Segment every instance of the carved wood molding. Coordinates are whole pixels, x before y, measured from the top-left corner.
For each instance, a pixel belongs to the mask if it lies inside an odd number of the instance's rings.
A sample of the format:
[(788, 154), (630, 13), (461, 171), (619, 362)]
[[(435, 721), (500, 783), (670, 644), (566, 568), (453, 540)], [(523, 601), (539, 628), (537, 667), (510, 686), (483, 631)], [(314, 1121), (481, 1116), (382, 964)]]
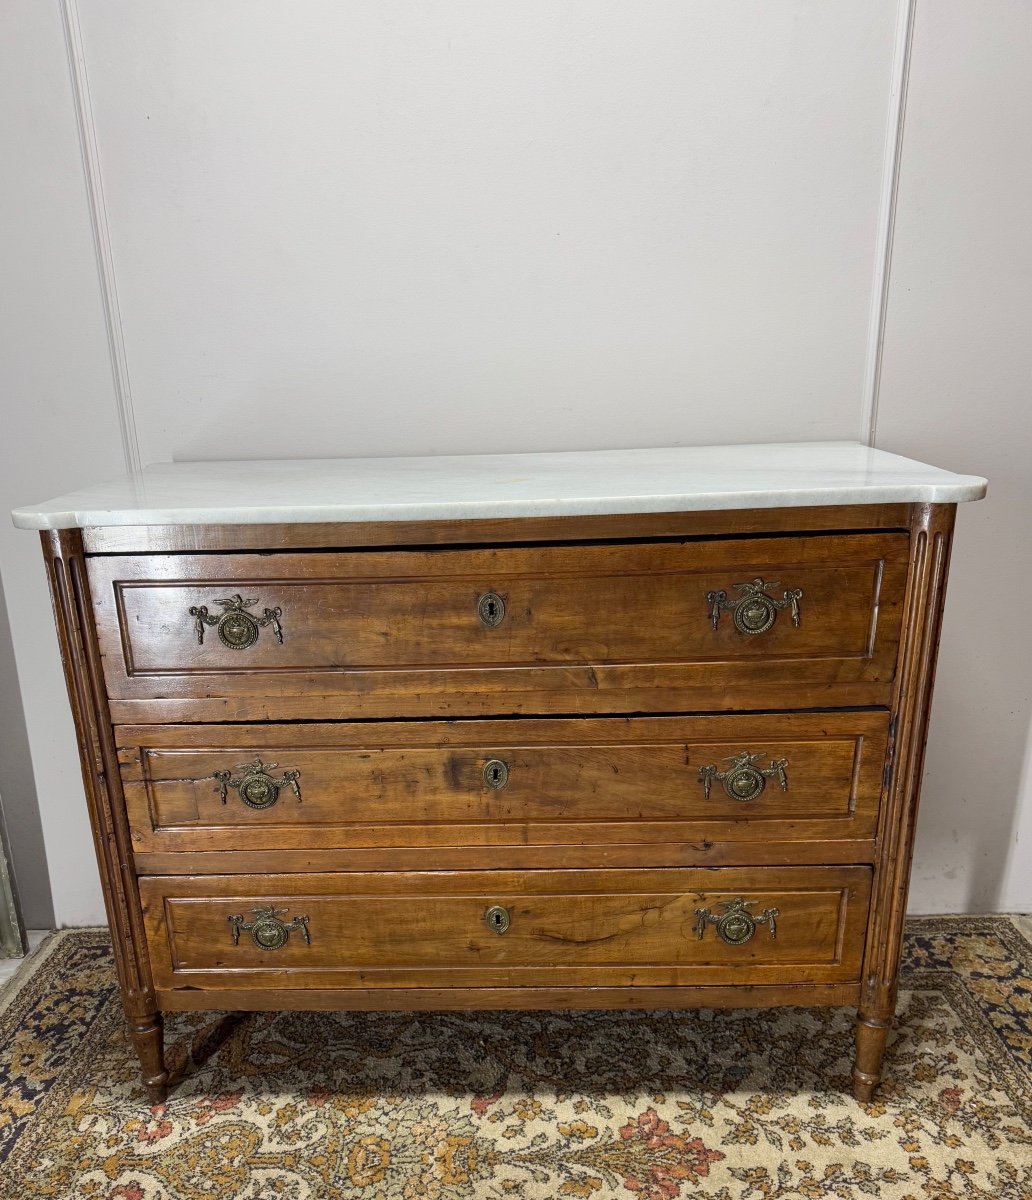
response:
[(866, 943), (860, 1012), (865, 1019), (889, 1017), (894, 1012), (923, 763), (955, 516), (955, 505), (913, 505), (910, 569), (904, 608), (904, 640), (901, 645), (886, 764), (886, 783), (876, 839), (877, 849), (871, 919)]
[(144, 932), (131, 842), (98, 649), (92, 623), (92, 607), (79, 530), (44, 531), (41, 536), (48, 573), (63, 666), (79, 745), (81, 767), (114, 949), (115, 963), (128, 1016), (138, 1022), (155, 1015), (156, 1007)]

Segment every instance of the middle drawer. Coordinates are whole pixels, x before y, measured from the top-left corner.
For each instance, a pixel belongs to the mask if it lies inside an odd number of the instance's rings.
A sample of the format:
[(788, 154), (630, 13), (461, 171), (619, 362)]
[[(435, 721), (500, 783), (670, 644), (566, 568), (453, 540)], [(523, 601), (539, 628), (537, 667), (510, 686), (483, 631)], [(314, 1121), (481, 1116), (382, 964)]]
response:
[(118, 726), (116, 736), (134, 847), (142, 853), (417, 846), (507, 846), (694, 840), (773, 841), (874, 838), (886, 748), (888, 714), (879, 710), (715, 716), (227, 726)]

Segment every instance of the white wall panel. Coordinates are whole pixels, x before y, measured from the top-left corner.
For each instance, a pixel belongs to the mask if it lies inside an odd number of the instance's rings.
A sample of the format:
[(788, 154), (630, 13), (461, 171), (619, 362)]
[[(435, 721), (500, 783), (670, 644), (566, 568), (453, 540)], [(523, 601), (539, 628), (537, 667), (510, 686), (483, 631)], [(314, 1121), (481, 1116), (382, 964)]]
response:
[(989, 477), (989, 498), (960, 510), (943, 637), (911, 901), (914, 912), (1032, 909), (1032, 657), (1023, 610), (1032, 586), (1032, 468), (1032, 5), (1014, 0), (972, 5), (964, 0), (919, 0), (911, 67), (878, 427), (879, 446)]
[(895, 21), (893, 0), (792, 4), (591, 0), (483, 4), (480, 0), (311, 0), (303, 6), (245, 0), (83, 4), (82, 21), (144, 459), (452, 452), (855, 436), (866, 341)]
[[(103, 923), (104, 910), (83, 794), (75, 736), (66, 696), (38, 538), (12, 527), (7, 511), (26, 499), (120, 473), (123, 459), (112, 390), (112, 377), (59, 6), (37, 0), (10, 0), (0, 7), (0, 157), (3, 167), (0, 306), (2, 435), (0, 442), (0, 564), (18, 681), (1, 633), (0, 768), (19, 889), (29, 924), (50, 922), (47, 870), (58, 924)], [(25, 754), (30, 755), (36, 795), (25, 773)], [(36, 831), (41, 827), (48, 861), (42, 860)]]

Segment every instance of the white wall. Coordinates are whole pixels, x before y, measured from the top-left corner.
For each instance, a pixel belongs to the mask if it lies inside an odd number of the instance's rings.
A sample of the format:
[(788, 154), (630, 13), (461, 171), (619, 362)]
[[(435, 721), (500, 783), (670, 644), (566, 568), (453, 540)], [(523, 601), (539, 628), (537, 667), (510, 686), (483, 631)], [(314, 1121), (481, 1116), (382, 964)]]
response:
[[(0, 511), (5, 512), (28, 496), (51, 494), (120, 472), (122, 453), (111, 388), (111, 374), (59, 7), (39, 0), (9, 0), (0, 6), (0, 159), (3, 165), (0, 311), (3, 435), (0, 439)], [(23, 912), (28, 924), (103, 922), (104, 916), (77, 755), (38, 539), (0, 519), (0, 569), (20, 692), (4, 649), (6, 630), (0, 628), (0, 667), (6, 668), (0, 687), (0, 781)], [(39, 829), (46, 846), (46, 861), (41, 861)], [(32, 775), (24, 771), (31, 756)]]
[(485, 4), (480, 0), (319, 0), (299, 7), (252, 0), (83, 4), (83, 26), (143, 458), (497, 450), (704, 441), (853, 436), (863, 370), (894, 31), (894, 0), (805, 3), (578, 0)]
[(1032, 194), (1032, 5), (1018, 0), (972, 5), (966, 0), (920, 0), (915, 26), (878, 427), (880, 445), (989, 477), (989, 497), (959, 512), (916, 857), (911, 906), (924, 912), (1032, 908), (1032, 651), (1026, 643), (1022, 600), (1032, 589)]
[[(144, 459), (409, 453), (851, 437), (866, 429), (877, 272), (899, 14), (895, 0), (700, 2), (541, 0), (519, 3), (312, 0), (304, 6), (239, 0), (94, 0), (81, 5), (82, 45), (120, 310), (131, 421), (124, 430)], [(1024, 339), (1004, 332), (1005, 297), (994, 295), (992, 362), (1000, 388), (984, 389), (988, 352), (964, 337), (972, 325), (964, 302), (946, 301), (930, 265), (957, 251), (955, 287), (990, 293), (995, 257), (958, 251), (983, 203), (990, 204), (995, 249), (1023, 233), (1011, 169), (1021, 130), (983, 139), (982, 126), (1014, 118), (1005, 90), (1019, 85), (1028, 59), (1022, 6), (993, 0), (965, 19), (963, 5), (918, 0), (878, 442), (967, 471), (994, 474), (995, 511), (962, 518), (957, 578), (945, 637), (940, 701), (914, 906), (919, 910), (1032, 905), (1016, 854), (1010, 884), (996, 881), (1010, 852), (1030, 708), (1017, 665), (1004, 655), (998, 687), (1012, 710), (1006, 740), (994, 742), (994, 821), (981, 823), (980, 853), (955, 854), (948, 880), (933, 866), (969, 832), (963, 804), (989, 754), (972, 747), (972, 767), (960, 771), (957, 730), (979, 715), (957, 696), (995, 645), (973, 578), (981, 568), (1006, 592), (1003, 534), (1019, 521), (988, 436), (952, 435), (944, 417), (958, 407), (980, 434), (993, 403), (1012, 430)], [(23, 397), (15, 458), (0, 499), (21, 503), (118, 470), (121, 447), (57, 4), (20, 0), (7, 9), (16, 73), (0, 77), (21, 215), (13, 256), (21, 283), (10, 395)], [(58, 920), (96, 920), (99, 906), (34, 539), (8, 530), (0, 548)], [(957, 123), (992, 183), (982, 195), (950, 154)], [(921, 189), (966, 187), (925, 222)], [(991, 695), (982, 694), (981, 726), (1002, 727)], [(947, 323), (949, 367), (927, 322)], [(954, 63), (969, 35), (980, 49), (972, 62)], [(43, 448), (54, 429), (71, 432), (53, 454)]]

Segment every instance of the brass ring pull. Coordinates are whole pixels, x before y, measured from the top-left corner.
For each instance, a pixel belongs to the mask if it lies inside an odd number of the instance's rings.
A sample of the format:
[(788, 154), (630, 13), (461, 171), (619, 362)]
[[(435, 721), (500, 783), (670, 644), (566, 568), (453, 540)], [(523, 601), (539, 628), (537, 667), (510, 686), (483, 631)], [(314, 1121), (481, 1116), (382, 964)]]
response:
[(237, 788), (240, 800), (250, 808), (258, 810), (269, 808), (277, 802), (281, 789), (289, 786), (301, 803), (300, 772), (296, 770), (286, 771), (278, 781), (268, 773), (276, 768), (276, 764), (265, 765), (258, 756), (252, 764), (245, 764), (235, 769), (243, 774), (236, 779), (229, 770), (217, 770), (212, 777), (218, 782), (221, 802), (227, 804), (227, 788)]
[(732, 613), (734, 626), (742, 634), (753, 636), (765, 633), (773, 626), (779, 610), (790, 609), (793, 626), (799, 628), (801, 621), (799, 602), (803, 595), (802, 589), (786, 589), (780, 601), (767, 594), (768, 590), (779, 587), (778, 581), (765, 582), (760, 576), (751, 581), (732, 585), (742, 594), (736, 600), (728, 601), (726, 590), (710, 591), (706, 595), (711, 623), (714, 630), (718, 628), (721, 610)]
[(489, 628), (497, 627), (505, 617), (506, 606), (502, 597), (493, 591), (485, 593), (479, 597), (477, 604), (477, 613), (482, 623)]
[(486, 909), (484, 916), (484, 922), (491, 931), (499, 935), (506, 933), (511, 923), (510, 912), (504, 907), (497, 904)]
[(294, 916), (288, 925), (279, 918), (289, 910), (268, 906), (253, 908), (254, 920), (247, 923), (241, 915), (232, 915), (228, 917), (231, 928), (233, 946), (238, 945), (241, 931), (250, 933), (253, 943), (261, 950), (277, 950), (287, 943), (291, 932), (299, 932), (307, 945), (311, 943), (307, 915)]
[(484, 766), (482, 774), (485, 785), (492, 790), (500, 790), (506, 786), (509, 776), (509, 768), (507, 763), (499, 759), (490, 759)]
[(231, 649), (247, 649), (257, 641), (260, 629), (270, 624), (279, 643), (283, 644), (283, 631), (279, 619), (282, 615), (282, 608), (266, 608), (260, 617), (246, 610), (258, 603), (257, 598), (244, 599), (240, 594), (214, 601), (224, 609), (221, 615), (211, 615), (206, 605), (190, 607), (189, 612), (195, 619), (195, 628), (198, 644), (203, 645), (205, 627), (215, 627), (222, 644)]
[(771, 940), (776, 937), (776, 920), (780, 914), (778, 908), (769, 908), (757, 917), (745, 910), (759, 902), (738, 898), (720, 902), (720, 907), (726, 910), (722, 914), (714, 915), (709, 908), (695, 909), (697, 919), (696, 930), (699, 940), (703, 938), (708, 924), (715, 925), (717, 934), (726, 944), (734, 946), (741, 945), (751, 940), (759, 926), (765, 924), (769, 927)]
[(721, 783), (725, 792), (731, 799), (744, 802), (757, 799), (764, 791), (767, 779), (776, 778), (784, 792), (788, 786), (786, 770), (788, 763), (787, 758), (771, 759), (769, 767), (765, 768), (758, 767), (754, 764), (764, 756), (759, 753), (743, 752), (723, 760), (732, 764), (727, 770), (719, 772), (715, 764), (700, 767), (699, 781), (703, 784), (705, 799), (709, 800), (713, 781)]

